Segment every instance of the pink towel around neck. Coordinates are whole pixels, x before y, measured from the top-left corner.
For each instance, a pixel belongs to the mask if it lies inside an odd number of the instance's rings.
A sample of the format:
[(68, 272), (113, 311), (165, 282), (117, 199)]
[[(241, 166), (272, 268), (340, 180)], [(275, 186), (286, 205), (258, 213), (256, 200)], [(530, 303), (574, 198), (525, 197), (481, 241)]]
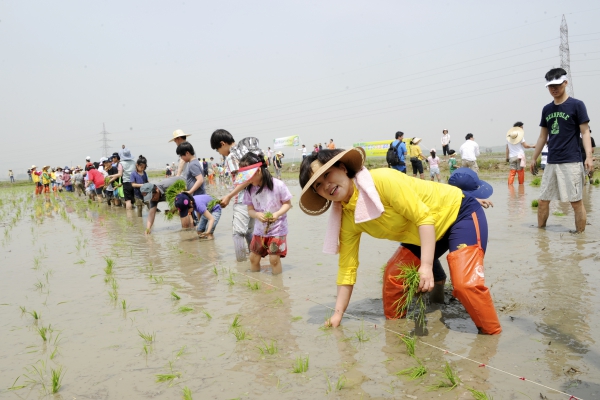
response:
[[(359, 192), (354, 215), (355, 217), (355, 223), (360, 223), (369, 221), (377, 218), (384, 212), (384, 208), (377, 191), (372, 177), (367, 169), (363, 167), (355, 176), (354, 181)], [(323, 248), (323, 252), (327, 254), (339, 254), (339, 237), (341, 228), (342, 216), (342, 206), (340, 202), (333, 202), (330, 215)]]

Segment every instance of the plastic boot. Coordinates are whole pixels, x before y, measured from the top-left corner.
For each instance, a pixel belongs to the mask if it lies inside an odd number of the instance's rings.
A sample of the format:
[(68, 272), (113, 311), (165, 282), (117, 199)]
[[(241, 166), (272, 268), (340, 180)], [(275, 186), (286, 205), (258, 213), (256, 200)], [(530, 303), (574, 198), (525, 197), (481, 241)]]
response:
[[(483, 260), (484, 258), (484, 252), (479, 244), (465, 247), (461, 249), (448, 254), (447, 258), (449, 266), (452, 283), (454, 287), (453, 294), (463, 305), (478, 329), (480, 333), (493, 335), (498, 334), (502, 331), (499, 320), (497, 316), (489, 289), (485, 286)], [(475, 214), (473, 212), (476, 231), (479, 240), (479, 228)]]
[(509, 173), (508, 184), (509, 185), (513, 185), (514, 182), (515, 176), (517, 173), (517, 171), (512, 169), (511, 169)]
[(520, 185), (524, 184), (525, 175), (524, 172), (525, 172), (524, 169), (522, 169), (517, 171), (518, 175), (518, 181)]
[(395, 278), (400, 273), (399, 269), (400, 265), (411, 265), (420, 266), (420, 260), (409, 250), (400, 246), (394, 254), (389, 260), (386, 266), (383, 277), (382, 299), (385, 317), (388, 319), (396, 319), (404, 317), (406, 312), (399, 314), (398, 310), (402, 305), (400, 302), (405, 292), (404, 282)]
[(429, 300), (433, 303), (444, 304), (445, 299), (444, 292), (445, 280), (442, 281), (434, 282), (434, 286), (433, 290), (429, 293)]

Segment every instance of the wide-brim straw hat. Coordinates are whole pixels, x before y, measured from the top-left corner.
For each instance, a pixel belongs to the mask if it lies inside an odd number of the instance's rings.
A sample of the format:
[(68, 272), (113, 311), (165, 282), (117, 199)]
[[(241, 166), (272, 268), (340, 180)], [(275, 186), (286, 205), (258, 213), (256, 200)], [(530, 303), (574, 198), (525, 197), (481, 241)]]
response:
[(50, 165), (47, 165), (43, 167), (43, 169), (47, 169), (50, 168)]
[(36, 169), (37, 168), (36, 165), (32, 165), (31, 168), (32, 169)]
[(188, 137), (192, 135), (190, 134), (185, 134), (183, 130), (179, 129), (173, 132), (173, 138), (168, 142), (173, 142), (176, 138), (184, 136)]
[(419, 138), (416, 137), (412, 139), (412, 144), (416, 145), (422, 141), (422, 140), (423, 139)]
[(312, 186), (317, 179), (337, 162), (343, 163), (347, 169), (357, 172), (363, 167), (365, 158), (365, 150), (361, 147), (355, 147), (342, 152), (337, 155), (325, 164), (321, 164), (318, 160), (314, 160), (310, 166), (313, 173), (310, 179), (304, 187), (301, 194), (299, 203), (301, 208), (306, 214), (313, 215), (319, 215), (325, 212), (330, 207), (331, 202), (318, 194), (313, 190)]
[(509, 143), (514, 144), (518, 144), (522, 142), (524, 135), (524, 130), (520, 127), (511, 127), (507, 133), (506, 138)]

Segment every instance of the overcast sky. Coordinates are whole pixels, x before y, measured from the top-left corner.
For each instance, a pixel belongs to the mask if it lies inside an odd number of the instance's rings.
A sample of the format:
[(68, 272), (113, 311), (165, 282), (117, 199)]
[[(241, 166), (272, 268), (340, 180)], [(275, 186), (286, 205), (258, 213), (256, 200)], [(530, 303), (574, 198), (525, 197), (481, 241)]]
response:
[(575, 96), (586, 103), (593, 127), (600, 109), (600, 4), (597, 0), (575, 1), (434, 2), (394, 1), (119, 1), (0, 1), (0, 134), (2, 139), (0, 169), (23, 173), (31, 165), (81, 165), (88, 154), (96, 161), (101, 155), (101, 126), (105, 122), (113, 152), (125, 143), (135, 156), (144, 154), (153, 168), (175, 160), (175, 145), (167, 142), (176, 128), (186, 131), (200, 158), (217, 155), (209, 146), (209, 136), (217, 127), (229, 130), (236, 139), (256, 135), (265, 149), (276, 138), (297, 134), (307, 146), (333, 138), (339, 147), (366, 140), (391, 140), (398, 129), (407, 135), (424, 137), (422, 148), (439, 147), (442, 128), (450, 129), (452, 148), (458, 148), (469, 131), (482, 147), (503, 145), (506, 131), (517, 119), (525, 122), (526, 142), (536, 141), (542, 106), (551, 101), (543, 78), (548, 69), (559, 66), (560, 20), (565, 13), (569, 28), (572, 72)]

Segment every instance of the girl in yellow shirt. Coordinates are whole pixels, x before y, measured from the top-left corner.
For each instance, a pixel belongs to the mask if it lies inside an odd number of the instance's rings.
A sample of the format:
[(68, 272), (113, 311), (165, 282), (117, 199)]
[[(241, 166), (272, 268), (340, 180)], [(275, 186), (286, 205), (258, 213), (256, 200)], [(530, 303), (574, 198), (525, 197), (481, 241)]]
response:
[(454, 289), (453, 295), (463, 303), (480, 332), (488, 334), (500, 333), (501, 329), (489, 291), (485, 286), (483, 276), (483, 256), (487, 243), (487, 223), (482, 206), (487, 208), (491, 203), (464, 194), (459, 188), (429, 181), (413, 179), (393, 169), (385, 168), (369, 171), (363, 166), (365, 154), (363, 148), (324, 150), (307, 156), (302, 162), (300, 172), (300, 184), (303, 189), (300, 200), (300, 208), (309, 215), (321, 215), (333, 203), (333, 208), (328, 226), (332, 234), (326, 238), (326, 250), (332, 250), (329, 245), (335, 243), (332, 253), (339, 252), (338, 288), (335, 312), (327, 323), (333, 326), (338, 326), (349, 303), (357, 275), (360, 236), (365, 233), (377, 238), (401, 242), (401, 246), (388, 263), (384, 275), (383, 299), (385, 316), (391, 319), (401, 317), (397, 312), (397, 303), (403, 292), (396, 287), (403, 287), (396, 279), (399, 264), (416, 264), (420, 275), (419, 292), (430, 292), (436, 287), (442, 291), (446, 276), (437, 259), (449, 250), (448, 261)]
[(413, 171), (413, 178), (417, 176), (418, 171), (420, 175), (420, 179), (424, 179), (424, 170), (422, 161), (427, 158), (422, 154), (421, 149), (419, 145), (422, 139), (416, 137), (411, 140), (410, 145), (410, 159)]

